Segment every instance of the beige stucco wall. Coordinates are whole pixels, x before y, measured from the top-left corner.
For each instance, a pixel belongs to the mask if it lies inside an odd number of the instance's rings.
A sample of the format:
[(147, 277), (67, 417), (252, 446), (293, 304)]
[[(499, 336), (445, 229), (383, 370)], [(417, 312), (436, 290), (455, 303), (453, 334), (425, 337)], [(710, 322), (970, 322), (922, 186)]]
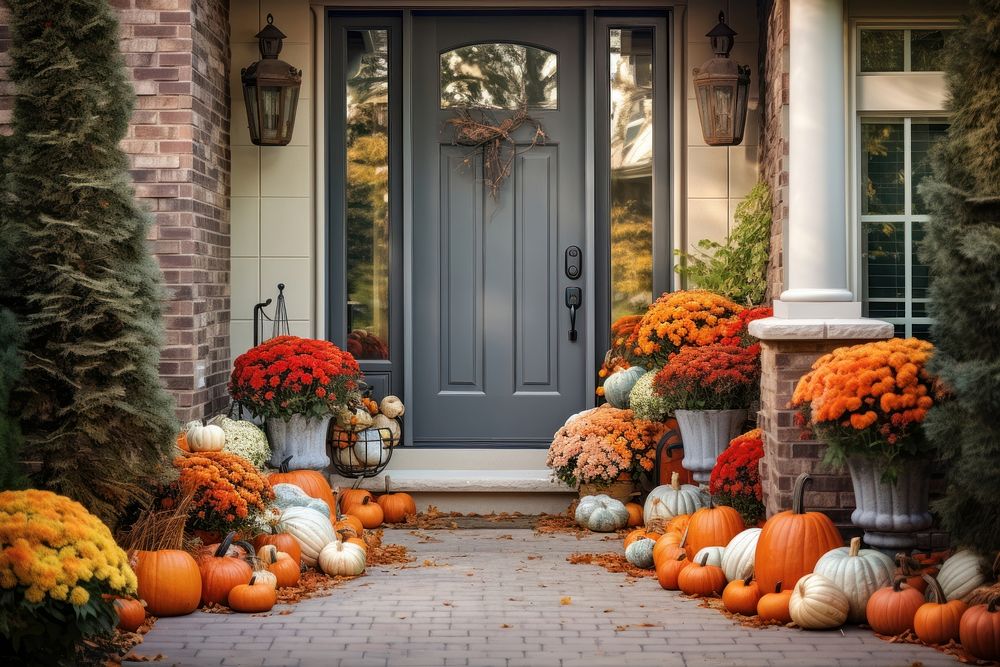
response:
[[(323, 295), (319, 293), (322, 264), (320, 210), (316, 187), (315, 138), (320, 129), (314, 126), (317, 76), (314, 66), (317, 33), (308, 0), (241, 1), (231, 3), (232, 89), (232, 352), (234, 357), (250, 347), (252, 339), (252, 305), (276, 294), (276, 283), (285, 282), (292, 334), (322, 335)], [(673, 77), (682, 76), (685, 103), (680, 105), (681, 129), (674, 141), (680, 142), (680, 237), (674, 243), (692, 245), (700, 238), (722, 239), (729, 231), (735, 206), (756, 181), (758, 161), (756, 3), (743, 0), (693, 0), (676, 8), (684, 62), (674, 62)], [(249, 143), (239, 77), (241, 67), (257, 59), (255, 36), (270, 11), (278, 27), (287, 35), (282, 58), (303, 69), (303, 84), (292, 146), (256, 148)], [(738, 62), (752, 66), (750, 113), (744, 145), (731, 148), (708, 147), (703, 142), (696, 110), (690, 70), (712, 56), (705, 33), (715, 25), (719, 9), (726, 11), (729, 24), (739, 33), (733, 55)]]

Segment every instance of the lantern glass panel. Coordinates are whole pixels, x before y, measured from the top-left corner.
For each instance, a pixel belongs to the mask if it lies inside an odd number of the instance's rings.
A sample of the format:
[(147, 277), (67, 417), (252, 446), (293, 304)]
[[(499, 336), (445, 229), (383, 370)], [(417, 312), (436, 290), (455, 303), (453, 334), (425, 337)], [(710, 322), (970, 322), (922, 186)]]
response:
[(733, 85), (728, 83), (712, 85), (713, 109), (713, 115), (712, 134), (719, 138), (725, 138), (732, 137), (734, 120), (733, 115)]
[(244, 84), (244, 100), (248, 111), (249, 127), (252, 141), (259, 141), (259, 108), (257, 94), (257, 87), (254, 85), (248, 85)]
[(261, 140), (266, 143), (276, 142), (280, 134), (279, 123), (280, 119), (281, 99), (282, 88), (277, 86), (264, 86), (259, 89), (261, 132)]

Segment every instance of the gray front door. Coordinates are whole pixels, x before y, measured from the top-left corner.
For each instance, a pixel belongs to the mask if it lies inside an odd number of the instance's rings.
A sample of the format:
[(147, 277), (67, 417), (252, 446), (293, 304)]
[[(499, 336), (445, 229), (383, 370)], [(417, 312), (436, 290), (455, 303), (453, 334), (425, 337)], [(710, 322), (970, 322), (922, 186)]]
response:
[[(446, 445), (547, 445), (566, 417), (591, 403), (593, 388), (586, 379), (586, 308), (577, 313), (575, 341), (570, 339), (570, 310), (566, 305), (566, 288), (584, 288), (587, 265), (574, 279), (566, 269), (566, 251), (574, 246), (585, 257), (584, 115), (587, 103), (583, 85), (583, 18), (578, 15), (506, 14), (415, 15), (413, 31), (413, 212), (412, 319), (413, 364), (412, 425), (414, 443)], [(533, 129), (524, 128), (515, 136), (519, 144), (508, 178), (493, 198), (483, 178), (482, 152), (454, 144), (447, 122), (461, 105), (493, 107), (492, 114), (499, 124), (524, 102), (530, 115), (541, 122), (548, 139), (528, 150)]]

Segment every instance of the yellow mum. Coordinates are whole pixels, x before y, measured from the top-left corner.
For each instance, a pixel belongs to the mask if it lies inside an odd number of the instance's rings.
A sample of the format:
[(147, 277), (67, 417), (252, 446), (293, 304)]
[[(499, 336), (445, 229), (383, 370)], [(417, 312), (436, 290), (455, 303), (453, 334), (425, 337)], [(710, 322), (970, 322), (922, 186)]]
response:
[(130, 595), (136, 591), (136, 577), (128, 563), (127, 555), (115, 542), (107, 526), (78, 503), (48, 491), (28, 490), (0, 492), (0, 588), (9, 589), (24, 587), (24, 599), (35, 604), (41, 602), (47, 597), (79, 606), (89, 603), (90, 593), (81, 584), (97, 583), (101, 591), (111, 594)]

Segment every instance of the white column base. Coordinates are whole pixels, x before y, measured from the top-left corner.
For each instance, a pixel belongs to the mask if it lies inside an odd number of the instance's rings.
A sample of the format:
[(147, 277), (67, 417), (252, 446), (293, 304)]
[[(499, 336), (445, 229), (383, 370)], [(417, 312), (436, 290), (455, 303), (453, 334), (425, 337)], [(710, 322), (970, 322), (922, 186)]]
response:
[(893, 325), (885, 321), (863, 318), (813, 318), (787, 319), (780, 317), (773, 317), (750, 322), (749, 333), (760, 340), (880, 340), (892, 338), (894, 333)]
[(808, 301), (790, 301), (782, 299), (778, 299), (773, 302), (774, 317), (791, 320), (800, 319), (860, 319), (862, 315), (862, 307), (860, 302), (848, 300), (828, 301), (824, 300)]

